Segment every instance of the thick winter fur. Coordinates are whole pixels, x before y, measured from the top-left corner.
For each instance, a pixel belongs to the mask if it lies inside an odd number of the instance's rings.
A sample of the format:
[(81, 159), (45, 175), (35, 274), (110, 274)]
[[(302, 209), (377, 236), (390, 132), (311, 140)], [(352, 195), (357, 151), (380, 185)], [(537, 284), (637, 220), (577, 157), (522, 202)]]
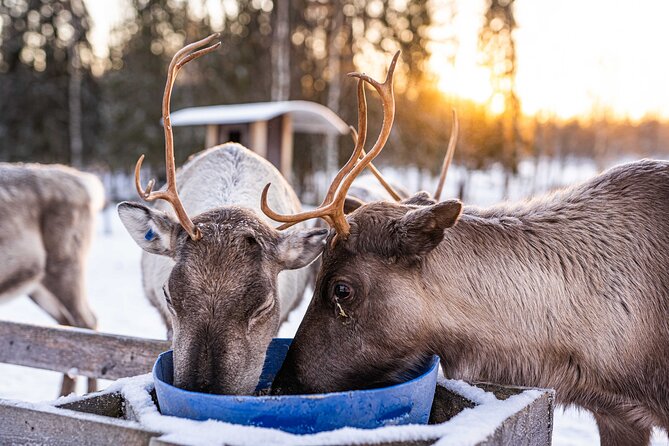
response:
[[(440, 354), (445, 374), (453, 378), (555, 388), (559, 403), (579, 405), (595, 413), (603, 444), (646, 445), (653, 426), (669, 429), (669, 162), (642, 161), (616, 167), (585, 183), (539, 199), (513, 205), (500, 205), (488, 209), (464, 208), (456, 200), (422, 207), (382, 202), (362, 206), (348, 218), (352, 229), (348, 239), (327, 244), (314, 298), (275, 384), (278, 391), (325, 391), (374, 385), (392, 380), (430, 354)], [(333, 297), (334, 283), (346, 283), (354, 292), (344, 300)], [(338, 302), (346, 316), (338, 311)]]
[(175, 383), (178, 387), (214, 393), (245, 394), (253, 392), (261, 371), (266, 349), (282, 321), (303, 295), (310, 275), (305, 267), (320, 254), (327, 233), (324, 229), (278, 231), (259, 209), (261, 192), (266, 183), (272, 183), (268, 203), (279, 212), (288, 214), (300, 211), (300, 204), (291, 187), (269, 162), (238, 144), (229, 143), (205, 151), (192, 158), (177, 175), (179, 194), (186, 210), (203, 235), (202, 240), (192, 241), (175, 219), (171, 207), (166, 203), (158, 203), (155, 211), (139, 204), (121, 203), (119, 213), (130, 234), (146, 252), (142, 259), (143, 278), (146, 295), (160, 311), (174, 341)]
[[(254, 210), (254, 214), (271, 223), (260, 210), (260, 195), (263, 188), (267, 183), (272, 183), (268, 199), (270, 205), (280, 213), (294, 213), (300, 211), (301, 205), (292, 188), (276, 169), (267, 161), (239, 144), (228, 143), (201, 152), (188, 161), (177, 174), (177, 181), (180, 197), (188, 214), (194, 216), (223, 206), (236, 206)], [(167, 327), (171, 332), (171, 317), (165, 301), (162, 289), (174, 265), (174, 261), (168, 257), (145, 253), (142, 257), (142, 274), (145, 293), (151, 302), (160, 312)], [(304, 291), (307, 284), (305, 270), (283, 271), (279, 276), (278, 285), (281, 302), (281, 321), (286, 318), (290, 310), (296, 306)], [(159, 201), (154, 207), (174, 216), (173, 211), (169, 204)]]
[[(104, 191), (98, 177), (59, 165), (13, 164), (0, 163), (0, 250), (2, 257), (0, 264), (0, 300), (27, 294), (60, 324), (95, 329), (96, 319), (87, 301), (85, 291), (85, 274), (86, 258), (93, 232), (95, 213), (100, 210), (104, 199)], [(74, 381), (66, 378), (63, 383), (62, 393), (69, 393), (74, 390)]]

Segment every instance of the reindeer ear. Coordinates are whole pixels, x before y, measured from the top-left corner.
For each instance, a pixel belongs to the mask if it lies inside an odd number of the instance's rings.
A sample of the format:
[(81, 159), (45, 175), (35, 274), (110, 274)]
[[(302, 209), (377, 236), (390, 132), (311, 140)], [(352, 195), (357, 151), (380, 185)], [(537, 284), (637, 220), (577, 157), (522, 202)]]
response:
[(323, 228), (318, 229), (302, 230), (281, 233), (277, 248), (277, 255), (278, 261), (282, 269), (298, 269), (306, 266), (316, 259), (323, 249), (325, 245), (325, 241), (330, 230)]
[(444, 235), (444, 230), (450, 228), (457, 222), (462, 210), (462, 203), (457, 200), (449, 200), (443, 202), (418, 208), (410, 211), (401, 218), (398, 223), (399, 234), (400, 240), (398, 240), (399, 248), (403, 254), (418, 255), (422, 255), (426, 254), (436, 247), (443, 239)]
[(357, 209), (365, 204), (364, 201), (352, 196), (347, 196), (345, 197), (344, 206), (344, 213), (347, 215), (351, 213)]
[(412, 196), (401, 201), (402, 204), (411, 205), (429, 206), (438, 203), (435, 199), (431, 197), (429, 193), (425, 191), (422, 191), (417, 193)]
[(117, 210), (121, 220), (131, 236), (140, 247), (147, 252), (154, 254), (174, 257), (175, 238), (178, 231), (179, 223), (173, 220), (165, 212), (153, 210), (141, 204), (128, 202), (123, 202), (118, 205)]

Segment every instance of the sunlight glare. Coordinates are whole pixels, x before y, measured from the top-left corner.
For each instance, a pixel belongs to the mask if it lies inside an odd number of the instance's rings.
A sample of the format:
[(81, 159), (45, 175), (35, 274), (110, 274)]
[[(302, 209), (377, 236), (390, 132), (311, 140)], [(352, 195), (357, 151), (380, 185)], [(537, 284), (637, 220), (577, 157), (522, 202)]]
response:
[[(663, 44), (669, 40), (669, 31), (664, 22), (669, 15), (669, 3), (650, 0), (638, 0), (631, 9), (620, 2), (567, 0), (556, 2), (545, 0), (516, 0), (515, 15), (518, 25), (515, 32), (517, 57), (517, 91), (524, 113), (530, 115), (540, 113), (554, 115), (560, 118), (588, 117), (598, 108), (603, 108), (614, 117), (637, 120), (649, 115), (669, 118), (669, 90), (666, 86), (666, 80), (669, 76), (669, 59), (659, 56), (664, 53)], [(455, 65), (448, 64), (444, 55), (452, 51), (453, 45), (437, 39), (432, 45), (430, 67), (438, 77), (439, 88), (447, 94), (473, 100), (500, 110), (499, 100), (494, 100), (488, 71), (479, 64), (477, 40), (485, 5), (483, 0), (455, 0), (457, 13), (453, 24), (440, 27), (451, 31), (457, 38)], [(437, 37), (446, 34), (440, 28), (439, 23), (449, 23), (450, 17), (436, 14), (434, 22)], [(444, 9), (449, 0), (438, 0), (435, 9)]]

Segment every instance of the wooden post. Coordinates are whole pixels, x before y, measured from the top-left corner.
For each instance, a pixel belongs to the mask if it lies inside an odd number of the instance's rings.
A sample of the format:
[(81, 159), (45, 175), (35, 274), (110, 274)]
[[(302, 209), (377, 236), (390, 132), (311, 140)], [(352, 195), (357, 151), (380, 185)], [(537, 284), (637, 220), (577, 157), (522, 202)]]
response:
[(248, 148), (264, 158), (267, 158), (268, 146), (268, 125), (267, 121), (258, 121), (250, 123), (249, 135), (250, 133), (250, 144)]
[(221, 142), (218, 140), (218, 136), (219, 132), (218, 125), (214, 124), (210, 124), (206, 126), (205, 144), (205, 148), (213, 147)]
[(290, 183), (292, 179), (293, 143), (293, 131), (292, 116), (288, 114), (283, 115), (281, 134), (281, 151), (280, 172)]

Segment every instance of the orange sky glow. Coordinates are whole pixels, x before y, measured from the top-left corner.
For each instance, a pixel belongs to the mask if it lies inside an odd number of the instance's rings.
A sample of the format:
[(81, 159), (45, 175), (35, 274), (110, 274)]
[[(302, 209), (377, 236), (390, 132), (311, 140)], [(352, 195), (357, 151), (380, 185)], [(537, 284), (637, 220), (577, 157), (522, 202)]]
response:
[[(669, 15), (669, 2), (661, 0), (638, 0), (634, 2), (603, 0), (517, 0), (515, 10), (518, 27), (514, 35), (517, 43), (517, 90), (525, 114), (559, 118), (586, 117), (608, 113), (610, 117), (638, 120), (648, 115), (669, 119), (669, 60), (666, 56), (669, 31), (665, 21)], [(449, 46), (438, 41), (432, 45), (432, 69), (439, 74), (439, 88), (450, 94), (490, 104), (491, 89), (487, 70), (478, 64), (477, 35), (485, 5), (484, 0), (456, 0), (455, 30), (459, 43), (457, 47), (455, 65), (449, 65), (441, 54), (448, 54)], [(435, 0), (436, 21), (447, 21), (448, 17), (440, 17), (440, 10), (446, 12), (449, 1)]]
[[(631, 2), (616, 0), (516, 0), (515, 10), (518, 27), (515, 33), (517, 48), (517, 90), (524, 114), (565, 119), (596, 115), (638, 120), (646, 116), (655, 116), (669, 120), (669, 59), (666, 55), (669, 31), (666, 21), (669, 16), (669, 2), (662, 0), (638, 0)], [(500, 104), (491, 99), (492, 90), (487, 70), (479, 64), (480, 56), (477, 52), (478, 33), (486, 0), (432, 0), (434, 26), (432, 33), (430, 69), (438, 76), (439, 87), (447, 94), (486, 104), (494, 111), (499, 112)], [(94, 22), (92, 37), (98, 53), (103, 52), (112, 23), (124, 15), (125, 0), (86, 0)], [(454, 27), (442, 25), (449, 22), (453, 5), (456, 11)], [(210, 7), (220, 12), (220, 1), (210, 1)], [(448, 55), (455, 53), (455, 64), (448, 63)], [(447, 38), (454, 34), (458, 40), (455, 46)]]

